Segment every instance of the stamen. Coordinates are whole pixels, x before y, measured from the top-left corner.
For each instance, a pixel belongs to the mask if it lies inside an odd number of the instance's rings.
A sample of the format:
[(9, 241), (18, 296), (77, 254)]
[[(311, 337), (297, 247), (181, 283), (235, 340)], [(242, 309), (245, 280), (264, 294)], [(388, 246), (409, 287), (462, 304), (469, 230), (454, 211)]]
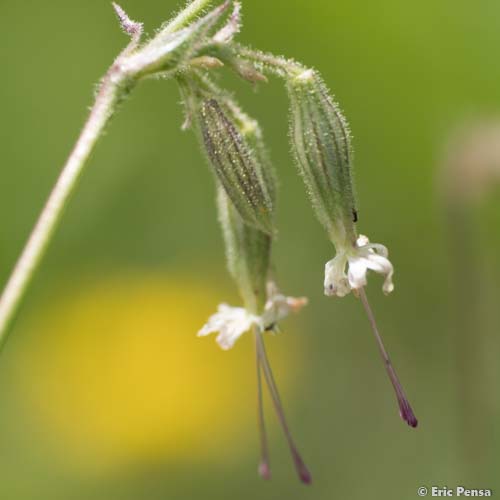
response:
[(397, 396), (401, 417), (411, 427), (416, 428), (418, 424), (418, 421), (414, 414), (409, 402), (404, 392), (384, 345), (376, 323), (374, 315), (367, 298), (366, 293), (362, 286), (359, 290), (359, 294), (367, 315), (374, 334), (389, 377)]
[(285, 435), (294, 463), (298, 475), (301, 481), (306, 484), (311, 484), (313, 478), (302, 459), (293, 439), (287, 423), (282, 403), (268, 359), (261, 333), (256, 335), (256, 342), (261, 365), (263, 369), (265, 378), (274, 404), (275, 410)]
[(260, 351), (258, 345), (258, 338), (260, 334), (257, 330), (254, 333), (255, 338), (256, 356), (257, 387), (258, 405), (258, 425), (260, 438), (261, 454), (259, 468), (258, 467), (259, 474), (263, 479), (267, 480), (271, 479), (271, 473), (269, 457), (269, 452), (267, 434), (265, 424), (262, 387), (261, 364), (261, 360)]

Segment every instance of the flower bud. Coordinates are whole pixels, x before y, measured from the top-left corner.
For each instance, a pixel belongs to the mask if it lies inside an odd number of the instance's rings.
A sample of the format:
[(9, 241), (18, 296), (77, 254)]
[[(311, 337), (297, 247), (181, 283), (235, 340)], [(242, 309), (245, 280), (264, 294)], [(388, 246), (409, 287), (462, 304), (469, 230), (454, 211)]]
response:
[(201, 108), (199, 121), (204, 144), (208, 157), (217, 177), (223, 186), (226, 192), (245, 222), (269, 234), (273, 233), (273, 203), (271, 192), (275, 190), (265, 182), (269, 179), (265, 174), (255, 152), (251, 146), (238, 131), (235, 125), (214, 98), (204, 102)]
[(291, 102), (291, 127), (290, 136), (293, 150), (299, 170), (303, 178), (317, 216), (328, 232), (330, 238), (336, 246), (352, 246), (356, 241), (356, 232), (354, 223), (357, 219), (353, 183), (351, 172), (352, 154), (350, 133), (347, 122), (330, 95), (328, 89), (317, 74), (311, 70), (307, 70), (296, 76), (289, 78), (287, 86)]
[(242, 112), (230, 97), (211, 86), (210, 82), (194, 76), (179, 78), (187, 113), (187, 122), (195, 121), (199, 138), (215, 176), (224, 189), (239, 214), (245, 223), (271, 236), (274, 232), (274, 222), (273, 217), (276, 187), (273, 171), (262, 144), (260, 129), (257, 123)]

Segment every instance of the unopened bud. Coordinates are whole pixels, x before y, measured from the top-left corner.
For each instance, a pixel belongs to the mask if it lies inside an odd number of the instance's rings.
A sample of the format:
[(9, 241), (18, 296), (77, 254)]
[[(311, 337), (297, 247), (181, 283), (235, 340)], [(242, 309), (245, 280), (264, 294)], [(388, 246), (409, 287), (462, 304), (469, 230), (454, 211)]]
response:
[(234, 119), (229, 108), (224, 109), (215, 98), (203, 101), (198, 113), (198, 122), (205, 151), (218, 180), (222, 185), (244, 222), (268, 234), (273, 234), (273, 204), (274, 188), (272, 179), (265, 170), (260, 160), (260, 156), (252, 145), (245, 137), (246, 133)]
[(189, 65), (194, 68), (207, 69), (217, 69), (223, 67), (224, 63), (220, 60), (214, 57), (208, 56), (201, 56), (192, 59), (189, 61)]
[(267, 79), (265, 75), (258, 71), (250, 62), (235, 57), (229, 60), (230, 65), (237, 74), (242, 78), (252, 83), (267, 83)]

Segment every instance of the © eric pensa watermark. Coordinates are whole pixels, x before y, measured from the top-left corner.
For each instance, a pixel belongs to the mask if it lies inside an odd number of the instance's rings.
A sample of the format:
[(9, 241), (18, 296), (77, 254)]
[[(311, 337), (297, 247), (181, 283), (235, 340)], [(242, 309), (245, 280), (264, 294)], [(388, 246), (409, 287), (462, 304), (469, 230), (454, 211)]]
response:
[(442, 487), (435, 486), (429, 487), (422, 486), (418, 488), (417, 492), (419, 497), (424, 497), (428, 496), (435, 497), (492, 497), (494, 492), (490, 489), (478, 489), (474, 488), (472, 489), (461, 486), (458, 486), (454, 488)]

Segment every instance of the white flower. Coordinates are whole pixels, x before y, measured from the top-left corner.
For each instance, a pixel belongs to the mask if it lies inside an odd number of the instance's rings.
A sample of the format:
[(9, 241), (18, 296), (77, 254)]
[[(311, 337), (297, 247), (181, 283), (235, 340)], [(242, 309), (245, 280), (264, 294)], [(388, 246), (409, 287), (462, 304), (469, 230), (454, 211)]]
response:
[(292, 297), (288, 297), (276, 292), (272, 294), (270, 299), (267, 301), (264, 312), (260, 319), (261, 323), (260, 324), (262, 330), (272, 330), (277, 323), (288, 316), (292, 312), (297, 313), (308, 303), (308, 299), (304, 297), (298, 298)]
[(250, 313), (246, 309), (239, 307), (232, 307), (226, 304), (220, 304), (218, 308), (218, 312), (211, 316), (208, 321), (198, 333), (198, 337), (206, 336), (212, 333), (220, 332), (216, 339), (222, 349), (227, 350), (231, 348), (241, 335), (250, 329), (255, 324), (259, 324), (259, 317)]
[(325, 294), (329, 296), (335, 296), (342, 297), (348, 294), (352, 290), (357, 290), (367, 285), (367, 274), (368, 270), (372, 270), (386, 277), (383, 286), (383, 291), (387, 294), (393, 291), (394, 287), (392, 280), (394, 271), (391, 263), (388, 258), (388, 251), (385, 246), (378, 244), (370, 244), (369, 240), (366, 236), (360, 235), (356, 243), (355, 247), (344, 249), (338, 252), (335, 258), (327, 263), (325, 267)]
[(250, 330), (253, 326), (257, 326), (260, 332), (271, 330), (275, 327), (276, 323), (283, 319), (292, 312), (297, 312), (308, 303), (306, 298), (301, 298), (287, 297), (281, 294), (276, 293), (270, 297), (265, 306), (264, 313), (260, 316), (248, 312), (245, 308), (239, 307), (232, 307), (226, 304), (220, 304), (218, 308), (218, 312), (211, 316), (208, 321), (198, 333), (199, 338), (214, 333), (218, 333), (216, 340), (222, 349), (227, 350), (231, 349), (242, 334)]

